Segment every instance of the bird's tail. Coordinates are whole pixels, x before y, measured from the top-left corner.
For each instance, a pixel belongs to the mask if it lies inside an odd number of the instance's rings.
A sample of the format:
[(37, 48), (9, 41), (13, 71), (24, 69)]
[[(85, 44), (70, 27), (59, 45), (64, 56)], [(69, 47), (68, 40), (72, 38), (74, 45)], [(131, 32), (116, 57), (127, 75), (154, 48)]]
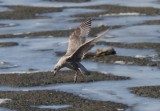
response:
[(87, 75), (91, 74), (90, 73), (81, 63), (77, 63), (77, 64), (79, 68), (78, 68), (81, 73)]

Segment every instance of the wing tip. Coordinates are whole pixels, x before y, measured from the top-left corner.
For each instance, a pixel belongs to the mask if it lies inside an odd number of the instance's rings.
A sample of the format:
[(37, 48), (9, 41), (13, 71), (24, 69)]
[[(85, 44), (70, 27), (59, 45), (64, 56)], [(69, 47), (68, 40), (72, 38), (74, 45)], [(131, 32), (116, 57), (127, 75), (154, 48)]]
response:
[(92, 18), (88, 17), (90, 18), (85, 18), (85, 21), (92, 21)]
[(92, 19), (90, 18), (86, 18), (85, 20), (81, 25), (82, 27), (87, 25), (88, 27), (88, 24), (90, 28), (91, 27)]
[(86, 20), (91, 22), (92, 20), (92, 18), (86, 18)]
[(111, 27), (110, 26), (107, 30), (103, 31), (99, 34), (98, 33), (97, 37), (102, 37), (103, 36), (113, 28)]

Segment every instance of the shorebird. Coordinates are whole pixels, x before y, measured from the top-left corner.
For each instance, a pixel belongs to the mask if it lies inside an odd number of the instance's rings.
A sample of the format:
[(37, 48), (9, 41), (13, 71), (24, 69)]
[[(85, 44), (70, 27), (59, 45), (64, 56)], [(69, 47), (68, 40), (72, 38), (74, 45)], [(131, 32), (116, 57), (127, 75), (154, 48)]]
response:
[(91, 18), (88, 18), (69, 36), (68, 47), (68, 48), (65, 55), (61, 57), (57, 63), (54, 68), (54, 78), (56, 74), (61, 68), (66, 67), (75, 71), (74, 80), (75, 83), (77, 80), (78, 71), (79, 72), (81, 72), (81, 74), (89, 74), (89, 71), (80, 63), (82, 59), (83, 59), (85, 54), (94, 46), (95, 46), (99, 39), (105, 35), (108, 30), (105, 31), (100, 34), (99, 34), (94, 38), (88, 41), (84, 40), (86, 39), (84, 38), (88, 36), (91, 29)]

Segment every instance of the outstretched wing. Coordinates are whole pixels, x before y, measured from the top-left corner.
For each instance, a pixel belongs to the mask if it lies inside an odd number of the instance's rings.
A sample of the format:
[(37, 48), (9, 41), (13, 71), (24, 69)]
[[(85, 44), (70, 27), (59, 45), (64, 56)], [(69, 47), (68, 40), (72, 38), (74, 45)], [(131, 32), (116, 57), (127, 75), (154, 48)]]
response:
[(68, 43), (68, 47), (67, 51), (65, 55), (69, 56), (70, 55), (82, 45), (85, 41), (85, 37), (87, 37), (90, 31), (91, 27), (91, 19), (90, 18), (88, 19), (81, 24), (74, 32), (70, 35)]
[(94, 46), (95, 46), (99, 39), (105, 35), (109, 30), (110, 29), (107, 30), (100, 34), (96, 37), (89, 41), (81, 45), (73, 54), (68, 57), (68, 61), (80, 61), (85, 54)]

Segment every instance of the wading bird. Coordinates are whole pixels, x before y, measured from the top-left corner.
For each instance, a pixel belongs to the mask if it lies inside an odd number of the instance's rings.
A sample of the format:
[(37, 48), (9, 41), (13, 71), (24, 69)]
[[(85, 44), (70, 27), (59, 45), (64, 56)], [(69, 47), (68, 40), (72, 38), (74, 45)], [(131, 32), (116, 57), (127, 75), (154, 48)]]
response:
[(70, 35), (68, 43), (68, 47), (67, 51), (65, 55), (61, 57), (57, 63), (54, 68), (54, 78), (56, 74), (61, 68), (66, 67), (75, 71), (76, 72), (74, 78), (74, 82), (78, 81), (77, 80), (78, 71), (79, 72), (81, 72), (81, 74), (89, 74), (89, 71), (80, 63), (86, 53), (94, 46), (95, 46), (99, 39), (106, 34), (107, 31), (108, 33), (108, 30), (103, 32), (102, 33), (98, 35), (94, 38), (88, 41), (85, 41), (85, 37), (87, 37), (91, 29), (91, 19), (89, 18), (83, 22), (74, 32)]

